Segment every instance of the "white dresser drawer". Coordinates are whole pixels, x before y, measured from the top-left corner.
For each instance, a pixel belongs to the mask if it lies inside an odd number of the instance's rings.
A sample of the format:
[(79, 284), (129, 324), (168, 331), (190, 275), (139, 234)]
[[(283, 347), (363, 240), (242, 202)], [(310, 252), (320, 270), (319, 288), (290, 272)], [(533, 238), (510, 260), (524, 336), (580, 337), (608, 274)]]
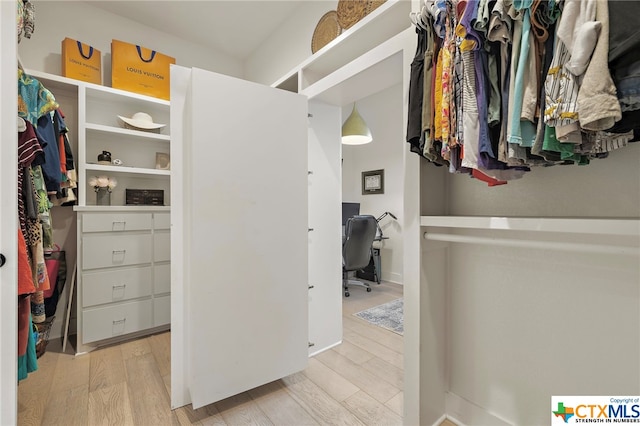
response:
[(171, 264), (162, 264), (160, 265), (155, 265), (154, 268), (154, 294), (170, 293), (171, 289)]
[(82, 321), (83, 343), (88, 343), (119, 336), (147, 329), (153, 327), (153, 301), (149, 298), (148, 300), (138, 301), (91, 309), (84, 310)]
[(110, 234), (96, 234), (94, 235), (83, 235), (82, 240), (82, 269), (86, 270), (90, 269), (108, 267), (151, 263), (152, 243), (152, 235)]
[(149, 213), (94, 213), (82, 215), (82, 232), (100, 232), (125, 231), (148, 230), (152, 228), (152, 215)]
[(170, 295), (154, 298), (154, 326), (159, 326), (163, 325), (170, 324), (171, 320), (171, 299)]
[(171, 257), (170, 246), (171, 245), (170, 238), (170, 232), (166, 231), (159, 231), (154, 234), (154, 262), (170, 261)]
[(107, 271), (82, 273), (82, 291), (83, 307), (86, 307), (108, 303), (121, 301), (150, 296), (152, 292), (152, 269), (149, 265), (145, 267), (122, 269)]
[(170, 213), (155, 213), (154, 216), (154, 229), (170, 229)]

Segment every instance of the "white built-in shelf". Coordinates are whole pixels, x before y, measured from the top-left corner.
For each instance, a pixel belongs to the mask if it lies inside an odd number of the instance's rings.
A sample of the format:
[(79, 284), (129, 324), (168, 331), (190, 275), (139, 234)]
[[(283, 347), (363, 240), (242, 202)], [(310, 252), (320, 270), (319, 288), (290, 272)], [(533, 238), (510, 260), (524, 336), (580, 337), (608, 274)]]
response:
[(301, 68), (303, 72), (303, 85), (302, 89), (362, 55), (410, 26), (409, 14), (411, 10), (411, 2), (403, 0), (388, 0), (372, 12), (314, 54), (306, 61), (302, 63)]
[(51, 91), (54, 95), (59, 92), (75, 91), (77, 93), (79, 84), (83, 83), (78, 80), (37, 71), (25, 69), (26, 74), (35, 78), (41, 82), (47, 89)]
[[(299, 91), (310, 99), (314, 99), (338, 106), (346, 105), (403, 82), (403, 51), (407, 38), (407, 33), (402, 33), (361, 56), (352, 62), (304, 89)], [(415, 34), (409, 34), (410, 38), (415, 38)]]
[(162, 206), (140, 205), (110, 206), (105, 206), (89, 205), (87, 206), (74, 206), (74, 211), (85, 212), (107, 212), (111, 213), (116, 212), (170, 212), (171, 206)]
[(170, 136), (162, 134), (141, 131), (98, 124), (90, 123), (86, 123), (85, 128), (90, 131), (92, 131), (109, 134), (117, 134), (125, 136), (146, 139), (170, 142)]
[(432, 228), (423, 233), (425, 240), (453, 243), (481, 245), (485, 247), (496, 246), (531, 249), (604, 254), (640, 257), (640, 219), (608, 218), (534, 218), (512, 217), (424, 216), (420, 220), (422, 228)]
[(165, 100), (110, 87), (87, 82), (47, 73), (39, 71), (26, 69), (25, 73), (41, 81), (49, 89), (53, 92), (57, 87), (66, 90), (72, 87), (77, 87), (82, 86), (89, 90), (95, 91), (89, 96), (96, 97), (104, 97), (105, 100), (113, 100), (114, 96), (119, 98), (118, 101), (122, 102), (121, 97), (153, 103), (160, 105), (169, 106), (170, 102)]
[(166, 176), (171, 176), (171, 170), (160, 170), (156, 169), (144, 168), (121, 166), (117, 166), (96, 164), (86, 163), (85, 168), (86, 172), (92, 171), (110, 173), (114, 173), (134, 175), (143, 175)]
[(610, 235), (631, 236), (640, 236), (640, 219), (628, 218), (539, 218), (513, 217), (450, 216), (421, 216), (421, 227), (431, 227), (469, 229), (504, 230), (536, 232), (534, 231), (547, 232)]
[(162, 106), (169, 106), (170, 102), (166, 100), (152, 97), (123, 90), (89, 83), (85, 83), (87, 91), (87, 96), (93, 99), (99, 99), (108, 102), (116, 101), (121, 103), (127, 99), (134, 101), (140, 101), (147, 103), (156, 104)]
[[(308, 58), (276, 82), (271, 86), (291, 90), (297, 86), (297, 91), (301, 91), (362, 55), (411, 26), (409, 15), (411, 8), (411, 2), (404, 0), (388, 0), (373, 11)], [(300, 81), (299, 86), (294, 79), (299, 75)]]

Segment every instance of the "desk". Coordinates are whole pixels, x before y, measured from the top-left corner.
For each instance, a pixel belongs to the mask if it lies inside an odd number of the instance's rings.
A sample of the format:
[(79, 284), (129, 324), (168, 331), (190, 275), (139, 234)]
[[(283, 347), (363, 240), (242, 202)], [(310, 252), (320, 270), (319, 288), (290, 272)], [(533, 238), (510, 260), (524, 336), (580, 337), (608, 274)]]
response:
[[(372, 255), (370, 260), (369, 265), (362, 270), (356, 272), (356, 277), (370, 281), (377, 282), (375, 283), (380, 284), (381, 280), (381, 263), (380, 248), (372, 247)], [(382, 237), (376, 236), (374, 242), (388, 239), (388, 237)]]

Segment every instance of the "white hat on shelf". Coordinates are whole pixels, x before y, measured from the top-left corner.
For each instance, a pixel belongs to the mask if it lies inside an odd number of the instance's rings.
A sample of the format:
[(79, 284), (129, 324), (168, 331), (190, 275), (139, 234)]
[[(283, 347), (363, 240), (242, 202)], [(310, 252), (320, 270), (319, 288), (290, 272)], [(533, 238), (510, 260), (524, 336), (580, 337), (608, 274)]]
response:
[(166, 126), (165, 124), (154, 123), (152, 118), (149, 114), (142, 112), (138, 112), (133, 114), (131, 118), (125, 117), (118, 115), (118, 116), (122, 121), (130, 126), (141, 129), (148, 130), (160, 129)]

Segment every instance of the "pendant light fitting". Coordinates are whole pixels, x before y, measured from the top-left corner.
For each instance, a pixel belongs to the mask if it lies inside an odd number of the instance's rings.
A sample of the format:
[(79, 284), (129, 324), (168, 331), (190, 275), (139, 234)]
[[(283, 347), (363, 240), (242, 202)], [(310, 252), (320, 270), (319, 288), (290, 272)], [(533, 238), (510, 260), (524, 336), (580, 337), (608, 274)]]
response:
[(350, 115), (344, 123), (342, 127), (342, 143), (346, 145), (360, 145), (372, 142), (372, 137), (371, 132), (364, 120), (357, 111), (355, 102), (354, 101), (353, 109)]

